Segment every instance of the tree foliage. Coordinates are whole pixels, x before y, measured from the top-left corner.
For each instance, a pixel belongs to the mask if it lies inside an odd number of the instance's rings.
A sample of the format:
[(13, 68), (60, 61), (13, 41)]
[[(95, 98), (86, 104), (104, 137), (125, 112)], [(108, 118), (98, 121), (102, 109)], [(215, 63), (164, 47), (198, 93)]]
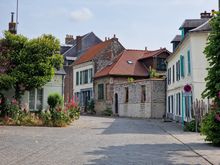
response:
[(205, 80), (206, 80), (206, 88), (202, 95), (203, 95), (204, 99), (205, 97), (214, 98), (214, 99), (218, 104), (220, 107), (220, 99), (218, 99), (218, 94), (220, 90), (220, 14), (218, 11), (215, 16), (211, 19), (210, 23), (212, 30), (208, 38), (208, 42), (204, 52), (209, 63), (209, 68), (207, 68), (208, 71), (208, 75)]
[(56, 38), (51, 35), (43, 35), (37, 38), (29, 39), (21, 35), (15, 35), (8, 32), (4, 32), (4, 37), (0, 41), (0, 60), (3, 59), (4, 63), (0, 63), (0, 69), (2, 73), (0, 71), (0, 90), (3, 89), (4, 85), (8, 87), (7, 84), (13, 86), (15, 90), (15, 98), (20, 99), (21, 95), (23, 94), (25, 90), (29, 90), (41, 87), (51, 80), (54, 75), (55, 69), (59, 69), (62, 66), (63, 60), (62, 56), (58, 53), (59, 51), (59, 42)]

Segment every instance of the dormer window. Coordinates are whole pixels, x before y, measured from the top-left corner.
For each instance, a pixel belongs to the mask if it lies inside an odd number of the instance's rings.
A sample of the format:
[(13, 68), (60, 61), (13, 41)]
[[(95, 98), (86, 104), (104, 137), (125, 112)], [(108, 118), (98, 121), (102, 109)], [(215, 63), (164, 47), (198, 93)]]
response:
[(128, 60), (127, 62), (128, 64), (132, 64), (134, 63), (130, 60)]

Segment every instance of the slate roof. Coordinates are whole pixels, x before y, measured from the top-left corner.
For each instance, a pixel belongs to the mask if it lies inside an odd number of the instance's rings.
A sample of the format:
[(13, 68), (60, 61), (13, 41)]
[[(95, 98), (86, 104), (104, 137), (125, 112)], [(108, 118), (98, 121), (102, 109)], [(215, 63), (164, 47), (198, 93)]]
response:
[(103, 50), (108, 47), (112, 43), (113, 39), (112, 39), (105, 41), (91, 47), (83, 54), (72, 64), (75, 65), (76, 65), (91, 61), (92, 60), (94, 59), (97, 54), (98, 54)]
[[(76, 39), (71, 43), (72, 45), (73, 46), (68, 45), (70, 44), (61, 46), (61, 54), (63, 54), (63, 56), (67, 59), (66, 57), (78, 57), (79, 55), (77, 51), (76, 46), (77, 46)], [(96, 42), (98, 43), (103, 41), (97, 37), (93, 32), (91, 32), (86, 34), (82, 36), (80, 37), (82, 37), (81, 41), (84, 42), (89, 42), (87, 41), (91, 35), (91, 37), (94, 36), (95, 36), (97, 41)], [(87, 49), (87, 48), (85, 50), (81, 50), (84, 51)], [(80, 52), (82, 53), (84, 52)]]
[(209, 20), (206, 18), (202, 19), (186, 19), (180, 27), (179, 29), (181, 30), (183, 28), (195, 28), (201, 25), (207, 21)]
[(204, 23), (196, 28), (189, 31), (192, 32), (198, 32), (207, 31), (211, 31), (211, 27), (209, 23), (211, 19), (210, 19)]
[(180, 42), (182, 39), (181, 35), (176, 35), (172, 41), (171, 42), (171, 43), (176, 42)]

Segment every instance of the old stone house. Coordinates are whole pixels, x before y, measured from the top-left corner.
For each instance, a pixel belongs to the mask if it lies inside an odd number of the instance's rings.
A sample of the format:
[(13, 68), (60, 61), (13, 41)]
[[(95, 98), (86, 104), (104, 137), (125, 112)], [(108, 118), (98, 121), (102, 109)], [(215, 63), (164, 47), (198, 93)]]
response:
[(93, 78), (96, 73), (105, 67), (111, 64), (114, 59), (124, 50), (124, 48), (115, 36), (114, 37), (110, 39), (91, 47), (76, 60), (73, 64), (73, 94), (78, 97), (79, 100), (82, 107), (85, 107), (89, 100), (94, 97), (93, 84)]
[(160, 70), (161, 75), (164, 75), (164, 66), (162, 65), (157, 65), (157, 60), (160, 64), (162, 63), (160, 59), (164, 59), (163, 60), (164, 65), (166, 60), (170, 53), (165, 49), (159, 49), (154, 51), (144, 50), (125, 50), (115, 59), (107, 66), (95, 74), (94, 79), (94, 91), (95, 109), (97, 113), (102, 113), (103, 110), (109, 109), (113, 110), (113, 114), (114, 113), (118, 114), (118, 111), (114, 111), (114, 107), (113, 101), (115, 96), (114, 95), (114, 88), (115, 84), (120, 83), (126, 83), (131, 82), (135, 80), (139, 80), (149, 78), (149, 67), (151, 66), (159, 72)]
[(139, 80), (129, 83), (128, 82), (115, 84), (114, 87), (113, 108), (113, 112), (114, 114), (118, 114), (120, 116), (129, 117), (150, 118), (161, 118), (166, 115), (165, 114), (166, 105), (165, 107), (166, 100), (165, 93), (165, 80), (163, 79), (147, 79), (143, 80)]
[(64, 84), (65, 84), (64, 91), (65, 100), (69, 100), (68, 99), (73, 97), (73, 69), (71, 65), (76, 59), (91, 47), (102, 42), (102, 40), (97, 37), (93, 32), (91, 32), (82, 36), (76, 36), (75, 40), (74, 37), (71, 35), (66, 35), (65, 42), (65, 44), (61, 45), (60, 51), (61, 53), (64, 57), (64, 69), (66, 73)]

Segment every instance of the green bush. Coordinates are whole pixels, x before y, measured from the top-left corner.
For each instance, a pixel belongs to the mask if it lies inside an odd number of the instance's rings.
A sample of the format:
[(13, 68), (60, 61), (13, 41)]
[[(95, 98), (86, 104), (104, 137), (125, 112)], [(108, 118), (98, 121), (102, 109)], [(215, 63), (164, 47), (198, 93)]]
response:
[(91, 99), (88, 103), (88, 108), (87, 108), (89, 113), (94, 114), (96, 114), (95, 108), (95, 104), (93, 99)]
[[(196, 132), (196, 122), (197, 121), (193, 120), (185, 124), (184, 129), (184, 131)], [(197, 128), (198, 130), (197, 131), (200, 132), (200, 125), (198, 122)]]
[(40, 115), (39, 113), (39, 117), (41, 120), (43, 125), (46, 126), (53, 126), (53, 123), (51, 117), (52, 119), (52, 116), (50, 112), (51, 111), (41, 111)]
[[(216, 119), (217, 111), (212, 111), (206, 115), (202, 121), (201, 128), (201, 133), (206, 136), (205, 140), (208, 141), (212, 142), (214, 145), (218, 145), (219, 147), (220, 143), (220, 121), (219, 121)], [(217, 112), (220, 113), (220, 111)]]
[(55, 109), (57, 105), (58, 106), (62, 106), (63, 104), (63, 99), (61, 95), (57, 93), (52, 93), (54, 94), (50, 94), (48, 97), (48, 98), (47, 102), (50, 107), (50, 109)]
[(112, 113), (112, 109), (108, 108), (107, 109), (103, 111), (103, 115), (106, 116), (112, 116), (113, 112)]
[(53, 112), (52, 110), (52, 114), (51, 119), (53, 123), (53, 126), (59, 127), (63, 127), (71, 123), (71, 119), (69, 115), (68, 111), (64, 110), (60, 107), (57, 107)]

